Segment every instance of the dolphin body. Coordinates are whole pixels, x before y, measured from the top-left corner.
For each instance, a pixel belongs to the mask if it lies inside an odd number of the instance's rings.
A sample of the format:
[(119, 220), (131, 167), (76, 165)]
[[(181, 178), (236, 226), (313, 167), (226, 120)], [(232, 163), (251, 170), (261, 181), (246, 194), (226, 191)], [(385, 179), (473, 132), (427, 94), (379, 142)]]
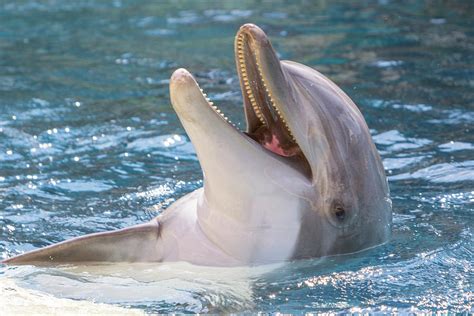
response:
[(197, 265), (231, 266), (265, 264), (295, 259), (319, 257), (357, 252), (386, 242), (390, 235), (392, 218), (389, 190), (382, 163), (362, 114), (348, 96), (334, 83), (314, 69), (295, 62), (279, 60), (268, 38), (262, 30), (253, 24), (244, 24), (238, 32), (235, 41), (236, 64), (242, 90), (247, 127), (246, 132), (238, 131), (206, 97), (191, 74), (184, 69), (175, 70), (170, 81), (171, 102), (194, 146), (204, 174), (204, 186), (181, 198), (150, 222), (115, 231), (87, 235), (6, 259), (5, 264), (47, 264), (105, 262), (145, 262), (186, 261)]

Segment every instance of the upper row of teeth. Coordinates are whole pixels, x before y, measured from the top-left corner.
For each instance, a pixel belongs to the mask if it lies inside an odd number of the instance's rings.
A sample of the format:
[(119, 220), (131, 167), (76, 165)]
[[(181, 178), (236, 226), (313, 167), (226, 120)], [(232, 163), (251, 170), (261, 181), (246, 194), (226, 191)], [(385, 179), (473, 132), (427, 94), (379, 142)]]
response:
[[(243, 34), (239, 34), (237, 38), (237, 52), (239, 61), (239, 65), (244, 86), (244, 88), (250, 101), (255, 113), (262, 124), (266, 125), (265, 119), (263, 115), (259, 106), (256, 101), (252, 90), (250, 84), (247, 74), (247, 70), (245, 62), (244, 51), (244, 38)], [(260, 65), (257, 55), (255, 53), (255, 60), (260, 77), (268, 97), (273, 108), (277, 113), (279, 117), (285, 126), (288, 133), (294, 140), (294, 137), (291, 132), (288, 125), (281, 112), (276, 106), (273, 98), (270, 92), (264, 79), (263, 72)]]
[(237, 51), (239, 63), (240, 70), (244, 86), (244, 90), (245, 90), (250, 101), (254, 111), (256, 115), (261, 122), (261, 123), (265, 125), (265, 120), (260, 108), (257, 103), (253, 94), (247, 74), (247, 70), (245, 62), (244, 51), (244, 38), (242, 34), (240, 34), (237, 39)]

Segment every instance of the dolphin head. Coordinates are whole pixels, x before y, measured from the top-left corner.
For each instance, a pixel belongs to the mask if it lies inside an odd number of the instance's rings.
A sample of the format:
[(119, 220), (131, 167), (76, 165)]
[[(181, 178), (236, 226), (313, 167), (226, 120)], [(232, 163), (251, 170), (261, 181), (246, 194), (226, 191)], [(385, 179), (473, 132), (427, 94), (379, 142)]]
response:
[(391, 204), (388, 187), (382, 164), (362, 115), (347, 95), (328, 79), (313, 69), (297, 63), (279, 60), (266, 35), (256, 25), (246, 24), (237, 33), (235, 44), (237, 69), (243, 94), (247, 128), (245, 132), (239, 131), (222, 112), (209, 101), (189, 72), (183, 69), (176, 70), (170, 81), (170, 94), (172, 103), (196, 150), (204, 175), (204, 187), (185, 196), (152, 221), (120, 230), (86, 235), (10, 258), (0, 263), (15, 264), (121, 261), (126, 262), (149, 261), (187, 261), (193, 263), (211, 265), (243, 265), (279, 262), (284, 260), (351, 253), (383, 243), (389, 237), (391, 225)]
[(320, 256), (354, 252), (385, 242), (389, 236), (391, 223), (391, 203), (384, 169), (362, 114), (348, 96), (332, 82), (314, 69), (291, 61), (280, 61), (268, 38), (262, 30), (251, 23), (241, 26), (235, 38), (235, 58), (243, 96), (247, 130), (241, 133), (205, 96), (192, 76), (184, 69), (175, 70), (170, 83), (171, 101), (195, 148), (204, 173), (204, 196), (198, 204), (206, 205), (198, 210), (200, 225), (209, 238), (231, 255), (246, 261), (256, 262)]

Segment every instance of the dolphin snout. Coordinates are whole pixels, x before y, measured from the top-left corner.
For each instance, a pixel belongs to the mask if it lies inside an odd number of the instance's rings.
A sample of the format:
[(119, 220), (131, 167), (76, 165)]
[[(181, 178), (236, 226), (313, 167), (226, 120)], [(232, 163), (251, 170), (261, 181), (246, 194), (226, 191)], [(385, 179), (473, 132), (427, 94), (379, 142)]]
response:
[[(170, 95), (172, 106), (180, 118), (192, 122), (196, 121), (191, 112), (194, 105), (202, 103), (207, 104), (202, 94), (199, 89), (198, 85), (191, 73), (184, 68), (180, 68), (175, 70), (170, 79)], [(197, 103), (199, 99), (202, 102)]]
[(253, 41), (258, 43), (262, 45), (269, 43), (269, 39), (268, 38), (262, 29), (254, 24), (250, 23), (248, 23), (241, 26), (237, 35), (238, 37), (241, 33), (242, 34), (248, 35)]
[(239, 30), (240, 32), (243, 31), (249, 31), (253, 29), (260, 29), (259, 27), (252, 23), (247, 23), (243, 25), (242, 25)]
[(180, 69), (175, 70), (172, 75), (170, 79), (170, 83), (173, 84), (186, 84), (195, 81), (193, 77), (187, 70), (183, 68), (178, 68)]

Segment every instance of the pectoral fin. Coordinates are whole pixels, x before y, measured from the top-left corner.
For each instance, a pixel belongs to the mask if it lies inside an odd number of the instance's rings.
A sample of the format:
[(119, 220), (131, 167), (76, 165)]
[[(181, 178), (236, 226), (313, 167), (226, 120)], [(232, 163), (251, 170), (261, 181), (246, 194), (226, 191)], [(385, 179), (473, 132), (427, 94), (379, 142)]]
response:
[(160, 261), (161, 257), (160, 245), (158, 241), (159, 235), (159, 222), (155, 219), (147, 223), (109, 232), (97, 233), (79, 237), (39, 249), (7, 259), (1, 263), (12, 265), (31, 264), (49, 265), (82, 262), (143, 262)]

